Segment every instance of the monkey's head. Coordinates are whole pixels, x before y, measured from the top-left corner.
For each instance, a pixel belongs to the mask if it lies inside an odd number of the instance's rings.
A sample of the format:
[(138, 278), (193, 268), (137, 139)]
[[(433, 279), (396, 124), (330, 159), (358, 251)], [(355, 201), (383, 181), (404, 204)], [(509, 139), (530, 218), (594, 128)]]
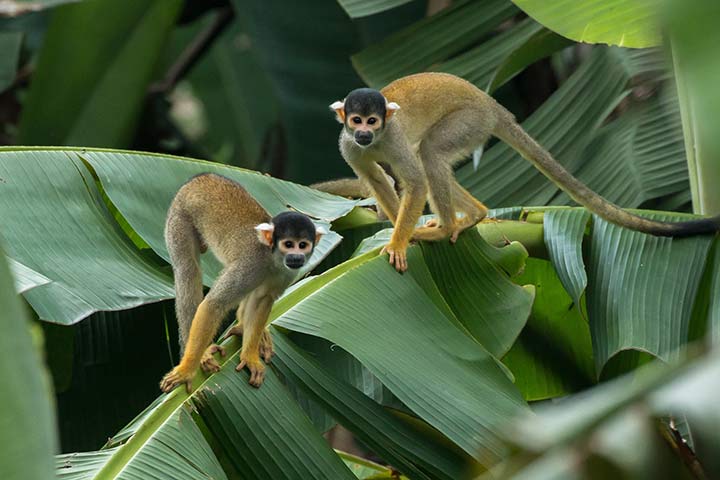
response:
[(289, 269), (298, 269), (305, 265), (310, 258), (315, 247), (323, 234), (328, 232), (322, 227), (316, 228), (312, 221), (304, 214), (289, 211), (281, 213), (274, 217), (270, 223), (262, 223), (255, 227), (260, 242), (270, 247), (276, 259)]
[(381, 137), (386, 123), (400, 107), (397, 103), (388, 101), (378, 90), (367, 88), (360, 88), (350, 92), (344, 100), (335, 102), (329, 107), (336, 112), (338, 121), (343, 124), (345, 129), (353, 138), (355, 143), (362, 148), (366, 148)]

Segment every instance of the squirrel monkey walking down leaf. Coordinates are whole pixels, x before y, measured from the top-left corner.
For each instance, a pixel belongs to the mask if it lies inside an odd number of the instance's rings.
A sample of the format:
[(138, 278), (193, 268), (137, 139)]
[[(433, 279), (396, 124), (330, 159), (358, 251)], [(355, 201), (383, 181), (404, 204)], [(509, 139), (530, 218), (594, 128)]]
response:
[[(507, 143), (577, 202), (607, 221), (634, 230), (660, 236), (682, 236), (717, 232), (720, 228), (720, 216), (676, 223), (649, 220), (627, 212), (597, 194), (573, 176), (521, 128), (512, 114), (483, 91), (461, 78), (445, 73), (422, 73), (398, 79), (379, 91), (367, 88), (352, 90), (343, 101), (336, 101), (330, 106), (343, 126), (339, 141), (341, 154), (356, 174), (372, 189), (377, 201), (395, 227), (389, 243), (385, 247), (390, 262), (400, 272), (407, 270), (406, 250), (411, 240), (435, 241), (449, 238), (453, 244), (461, 232), (475, 225), (486, 216), (488, 209), (454, 179), (453, 166), (483, 145), (493, 135)], [(438, 218), (419, 228), (415, 227), (427, 200)], [(388, 164), (404, 193), (399, 197), (386, 178), (379, 163)], [(457, 219), (457, 211), (465, 214)]]
[[(166, 393), (182, 383), (190, 391), (193, 378), (199, 366), (209, 373), (220, 369), (213, 355), (216, 351), (224, 355), (222, 347), (212, 344), (223, 319), (235, 307), (237, 323), (227, 335), (243, 335), (238, 371), (246, 367), (250, 370), (250, 384), (259, 388), (263, 381), (265, 367), (261, 360), (269, 361), (273, 354), (271, 338), (265, 327), (273, 303), (297, 276), (297, 270), (306, 264), (325, 229), (315, 226), (307, 216), (294, 212), (284, 212), (272, 218), (254, 198), (239, 184), (220, 175), (202, 174), (191, 179), (179, 189), (170, 206), (166, 222), (165, 237), (174, 273), (176, 294), (176, 312), (182, 356), (180, 363), (161, 379), (160, 387)], [(224, 269), (204, 299), (199, 256), (209, 248), (224, 265)]]

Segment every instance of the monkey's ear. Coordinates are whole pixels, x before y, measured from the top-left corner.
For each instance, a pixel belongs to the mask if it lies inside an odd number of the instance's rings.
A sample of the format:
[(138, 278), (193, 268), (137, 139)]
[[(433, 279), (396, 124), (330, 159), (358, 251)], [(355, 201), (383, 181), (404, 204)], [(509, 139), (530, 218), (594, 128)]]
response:
[(386, 121), (390, 119), (396, 111), (400, 109), (400, 107), (397, 103), (393, 102), (390, 102), (386, 104), (386, 114), (385, 119)]
[(336, 118), (338, 122), (343, 124), (345, 123), (345, 119), (344, 102), (342, 101), (336, 101), (330, 105), (330, 109), (334, 110), (336, 113)]
[(272, 241), (273, 237), (274, 227), (271, 223), (262, 223), (254, 227), (257, 233), (259, 241), (265, 245), (272, 247), (273, 243)]
[(322, 236), (327, 234), (328, 232), (324, 227), (320, 226), (316, 227), (316, 236), (314, 244), (315, 247), (319, 243)]

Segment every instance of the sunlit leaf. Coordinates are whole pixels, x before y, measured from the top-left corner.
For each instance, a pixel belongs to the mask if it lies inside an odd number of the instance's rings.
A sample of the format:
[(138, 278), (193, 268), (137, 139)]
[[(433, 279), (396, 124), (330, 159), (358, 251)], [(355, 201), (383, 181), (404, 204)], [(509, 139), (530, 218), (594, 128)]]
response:
[(660, 43), (659, 22), (656, 2), (649, 0), (556, 0), (549, 2), (542, 0), (512, 0), (515, 4), (540, 23), (560, 34), (578, 42), (603, 43), (634, 48), (654, 46)]

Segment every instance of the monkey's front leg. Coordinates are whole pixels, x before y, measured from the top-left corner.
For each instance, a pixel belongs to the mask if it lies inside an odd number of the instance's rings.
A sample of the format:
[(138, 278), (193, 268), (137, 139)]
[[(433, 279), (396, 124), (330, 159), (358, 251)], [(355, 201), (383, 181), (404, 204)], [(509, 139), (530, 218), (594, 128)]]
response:
[[(236, 325), (229, 329), (223, 339), (226, 339), (232, 336), (243, 336), (244, 328), (244, 317), (250, 314), (248, 310), (247, 304), (244, 300), (236, 311)], [(274, 353), (272, 338), (267, 328), (263, 328), (263, 329), (259, 343), (259, 355), (266, 363), (270, 363)]]
[(389, 253), (389, 263), (393, 265), (398, 272), (402, 272), (406, 271), (408, 267), (407, 260), (407, 249), (414, 230), (414, 226), (421, 215), (426, 202), (427, 190), (423, 185), (418, 185), (412, 187), (408, 186), (402, 198), (399, 213), (395, 227), (389, 243), (383, 249), (381, 253)]

